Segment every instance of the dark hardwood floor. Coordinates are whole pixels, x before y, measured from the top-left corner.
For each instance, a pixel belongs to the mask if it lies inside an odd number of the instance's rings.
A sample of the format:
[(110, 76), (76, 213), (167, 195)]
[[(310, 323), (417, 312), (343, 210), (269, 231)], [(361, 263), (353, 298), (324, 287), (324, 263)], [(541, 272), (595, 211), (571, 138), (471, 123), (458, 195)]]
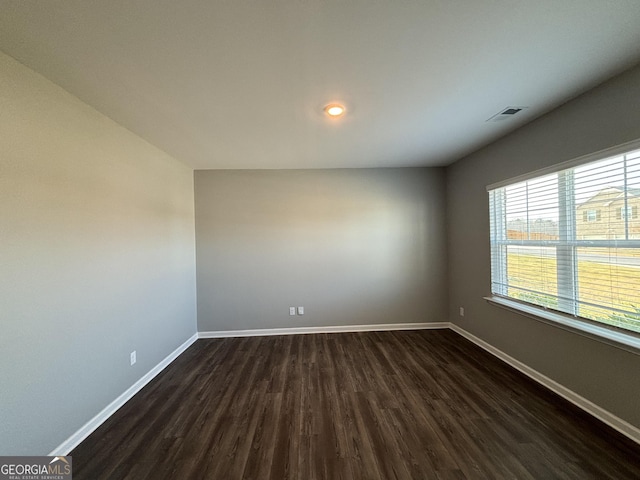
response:
[(332, 334), (199, 340), (72, 452), (75, 479), (298, 479), (304, 480), (323, 479), (640, 479), (640, 447), (449, 330), (430, 331)]

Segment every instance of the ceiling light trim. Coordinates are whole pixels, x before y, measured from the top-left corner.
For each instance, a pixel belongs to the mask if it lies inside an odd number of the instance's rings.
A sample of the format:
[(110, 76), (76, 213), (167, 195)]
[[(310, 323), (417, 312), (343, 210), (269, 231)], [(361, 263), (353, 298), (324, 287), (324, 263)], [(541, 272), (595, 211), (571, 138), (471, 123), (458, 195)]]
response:
[(346, 112), (346, 108), (343, 104), (337, 103), (330, 103), (324, 107), (324, 111), (326, 115), (332, 118), (338, 118), (343, 116)]

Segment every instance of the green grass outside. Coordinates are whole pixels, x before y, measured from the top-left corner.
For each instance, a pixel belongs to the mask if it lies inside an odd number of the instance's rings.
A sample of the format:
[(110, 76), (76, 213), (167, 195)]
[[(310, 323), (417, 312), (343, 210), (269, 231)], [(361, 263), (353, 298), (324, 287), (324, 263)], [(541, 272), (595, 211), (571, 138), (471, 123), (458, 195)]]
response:
[[(625, 314), (611, 313), (605, 309), (583, 306), (579, 312), (580, 316), (612, 325), (640, 332), (640, 268), (612, 265), (586, 260), (578, 260), (579, 300), (629, 311), (636, 313)], [(557, 308), (557, 300), (551, 296), (557, 294), (557, 284), (556, 259), (550, 257), (544, 258), (523, 254), (508, 254), (507, 259), (509, 284), (516, 287), (546, 292), (550, 295), (541, 295), (522, 291), (515, 288), (510, 289), (509, 295), (522, 300), (552, 308)]]

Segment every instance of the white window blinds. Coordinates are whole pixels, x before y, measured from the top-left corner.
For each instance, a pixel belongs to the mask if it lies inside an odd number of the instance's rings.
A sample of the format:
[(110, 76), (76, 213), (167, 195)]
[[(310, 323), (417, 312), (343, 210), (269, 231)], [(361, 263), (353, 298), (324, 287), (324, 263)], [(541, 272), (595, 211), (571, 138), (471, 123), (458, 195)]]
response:
[(614, 327), (640, 332), (640, 150), (636, 150), (489, 190), (492, 273), (492, 294), (511, 298)]

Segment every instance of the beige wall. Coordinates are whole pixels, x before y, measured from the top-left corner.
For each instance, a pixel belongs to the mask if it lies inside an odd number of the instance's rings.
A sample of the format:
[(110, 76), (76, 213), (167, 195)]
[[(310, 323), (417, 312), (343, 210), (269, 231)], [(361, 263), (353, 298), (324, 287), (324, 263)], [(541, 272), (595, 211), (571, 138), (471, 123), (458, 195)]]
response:
[[(446, 321), (446, 257), (444, 211), (444, 178), (442, 169), (347, 169), (337, 170), (225, 171), (196, 171), (195, 178), (198, 298), (198, 325), (200, 331), (235, 330), (265, 328)], [(307, 310), (304, 316), (289, 317), (288, 307), (301, 305)]]
[[(490, 305), (482, 298), (490, 293), (490, 259), (487, 185), (629, 141), (640, 138), (640, 67), (636, 67), (570, 102), (489, 146), (450, 166), (447, 170), (447, 200), (448, 218), (450, 319), (466, 330), (636, 426), (640, 428), (640, 410), (637, 405), (640, 394), (640, 356)], [(458, 306), (465, 306), (465, 318), (458, 315)]]
[[(37, 74), (0, 53), (0, 454), (46, 455), (196, 332), (193, 171), (145, 142)], [(138, 364), (129, 366), (129, 352), (137, 350)]]
[[(601, 192), (596, 197), (577, 207), (576, 212), (576, 237), (580, 240), (607, 239), (624, 239), (628, 233), (630, 239), (640, 238), (640, 219), (638, 213), (640, 209), (640, 197), (630, 197), (626, 200), (619, 198), (621, 190), (613, 189)], [(622, 213), (625, 206), (629, 211), (629, 217), (626, 223)], [(589, 211), (594, 212), (595, 220), (584, 220)]]

